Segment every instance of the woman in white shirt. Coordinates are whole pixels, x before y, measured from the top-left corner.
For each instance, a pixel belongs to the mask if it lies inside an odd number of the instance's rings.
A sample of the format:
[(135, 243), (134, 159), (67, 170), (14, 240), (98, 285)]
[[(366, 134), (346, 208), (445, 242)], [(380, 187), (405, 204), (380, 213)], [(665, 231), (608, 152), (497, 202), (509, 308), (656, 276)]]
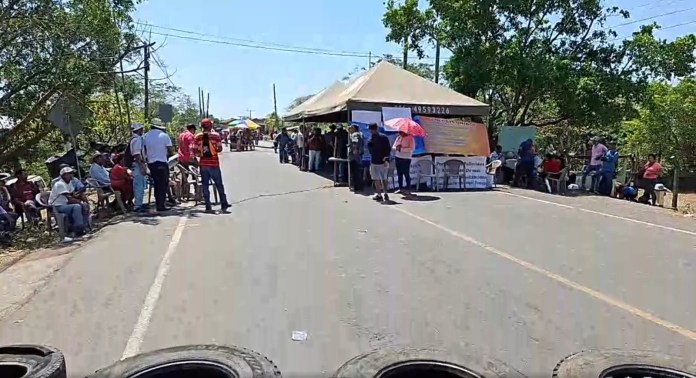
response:
[[(400, 132), (392, 147), (395, 152), (395, 166), (397, 171), (399, 191), (403, 193), (407, 192), (411, 185), (410, 168), (412, 155), (415, 148), (415, 140), (413, 136), (402, 132)], [(406, 187), (404, 188), (403, 183), (404, 177), (406, 181)]]

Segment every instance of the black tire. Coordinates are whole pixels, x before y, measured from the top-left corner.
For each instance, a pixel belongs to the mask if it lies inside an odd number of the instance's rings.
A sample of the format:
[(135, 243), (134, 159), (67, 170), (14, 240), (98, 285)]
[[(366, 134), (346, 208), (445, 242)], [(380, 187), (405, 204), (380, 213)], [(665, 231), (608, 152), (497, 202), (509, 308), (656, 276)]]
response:
[(64, 357), (62, 353), (56, 349), (48, 346), (36, 345), (13, 345), (0, 347), (0, 377), (5, 378), (66, 378), (66, 366)]
[(649, 351), (635, 350), (611, 350), (582, 351), (564, 358), (557, 364), (553, 371), (553, 378), (591, 378), (609, 376), (621, 377), (628, 376), (650, 377), (654, 376), (663, 377), (696, 377), (696, 366), (679, 357)]
[(281, 373), (272, 361), (260, 354), (247, 349), (232, 346), (200, 345), (190, 345), (163, 349), (145, 353), (119, 361), (109, 367), (99, 370), (87, 378), (129, 378), (134, 377), (145, 378), (157, 376), (161, 377), (165, 373), (172, 370), (180, 372), (185, 368), (191, 375), (198, 369), (204, 369), (212, 374), (213, 372), (222, 377), (255, 378), (281, 378)]
[(332, 377), (337, 378), (372, 378), (384, 376), (398, 377), (397, 370), (404, 370), (404, 375), (408, 375), (407, 369), (412, 377), (417, 370), (427, 368), (436, 369), (440, 372), (448, 372), (453, 377), (496, 377), (523, 378), (523, 374), (507, 366), (500, 361), (467, 355), (454, 354), (441, 351), (425, 349), (395, 349), (385, 348), (357, 356), (342, 365)]

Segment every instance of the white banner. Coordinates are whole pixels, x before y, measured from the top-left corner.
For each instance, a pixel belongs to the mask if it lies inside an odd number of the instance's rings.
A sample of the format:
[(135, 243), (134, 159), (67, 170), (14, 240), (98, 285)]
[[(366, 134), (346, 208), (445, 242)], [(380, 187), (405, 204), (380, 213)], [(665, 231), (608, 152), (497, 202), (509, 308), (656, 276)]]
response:
[[(493, 183), (492, 176), (487, 174), (486, 169), (486, 157), (482, 156), (466, 157), (455, 157), (437, 156), (434, 161), (438, 174), (438, 185), (442, 190), (444, 187), (444, 178), (443, 173), (444, 163), (449, 160), (456, 160), (464, 162), (465, 166), (465, 189), (485, 189), (492, 188)], [(459, 179), (455, 178), (450, 178), (448, 185), (449, 189), (459, 189)]]
[[(416, 179), (418, 175), (419, 169), (418, 165), (418, 161), (423, 160), (428, 160), (432, 161), (432, 157), (428, 155), (424, 156), (414, 157), (411, 160), (410, 170), (411, 182), (414, 189), (417, 183)], [(388, 181), (389, 189), (398, 188), (398, 175), (394, 169), (393, 181), (391, 177)], [(430, 184), (429, 178), (421, 178), (421, 183), (426, 184)], [(406, 184), (404, 181), (404, 185)]]
[(382, 120), (382, 115), (380, 112), (374, 111), (352, 110), (351, 113), (351, 121), (354, 122), (367, 123), (365, 124), (375, 123), (381, 126)]

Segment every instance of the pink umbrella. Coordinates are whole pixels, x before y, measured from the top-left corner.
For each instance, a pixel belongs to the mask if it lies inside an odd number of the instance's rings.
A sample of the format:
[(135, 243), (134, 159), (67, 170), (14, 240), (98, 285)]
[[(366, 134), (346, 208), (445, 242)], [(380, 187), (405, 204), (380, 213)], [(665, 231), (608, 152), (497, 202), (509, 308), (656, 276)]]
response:
[(384, 122), (385, 128), (391, 131), (397, 131), (405, 133), (414, 136), (425, 137), (427, 134), (421, 125), (420, 125), (411, 119), (407, 118), (395, 118)]

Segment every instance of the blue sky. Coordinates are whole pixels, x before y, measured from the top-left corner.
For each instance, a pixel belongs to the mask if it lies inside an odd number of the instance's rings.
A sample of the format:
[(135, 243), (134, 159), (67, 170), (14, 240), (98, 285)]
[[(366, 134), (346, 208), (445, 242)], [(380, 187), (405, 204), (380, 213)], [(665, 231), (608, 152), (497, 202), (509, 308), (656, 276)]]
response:
[[(292, 46), (354, 53), (360, 55), (371, 53), (375, 56), (387, 53), (400, 55), (399, 45), (385, 42), (386, 30), (381, 21), (384, 10), (383, 2), (378, 0), (302, 0), (298, 1), (276, 0), (209, 0), (203, 1), (165, 0), (145, 0), (138, 8), (134, 16), (137, 21), (154, 25), (151, 31), (169, 36), (153, 34), (153, 41), (165, 45), (156, 53), (166, 63), (169, 72), (177, 71), (170, 79), (195, 99), (198, 86), (210, 93), (210, 111), (217, 117), (248, 115), (251, 108), (253, 117), (262, 117), (273, 111), (272, 84), (276, 83), (278, 110), (282, 115), (289, 102), (298, 96), (315, 93), (359, 67), (368, 65), (368, 57), (334, 56), (276, 51), (191, 40), (172, 36), (176, 35), (246, 44), (256, 40), (261, 45)], [(655, 21), (666, 27), (696, 21), (696, 3), (692, 0), (611, 0), (606, 5), (616, 5), (631, 11), (631, 20), (615, 19), (613, 25), (675, 12), (655, 19), (616, 28), (620, 35), (629, 35), (641, 24)], [(658, 35), (663, 38), (672, 39), (679, 35), (696, 32), (696, 22), (662, 31)], [(152, 72), (152, 78), (163, 77), (162, 73), (156, 67)], [(200, 34), (193, 34), (163, 29), (159, 27), (180, 29)]]

